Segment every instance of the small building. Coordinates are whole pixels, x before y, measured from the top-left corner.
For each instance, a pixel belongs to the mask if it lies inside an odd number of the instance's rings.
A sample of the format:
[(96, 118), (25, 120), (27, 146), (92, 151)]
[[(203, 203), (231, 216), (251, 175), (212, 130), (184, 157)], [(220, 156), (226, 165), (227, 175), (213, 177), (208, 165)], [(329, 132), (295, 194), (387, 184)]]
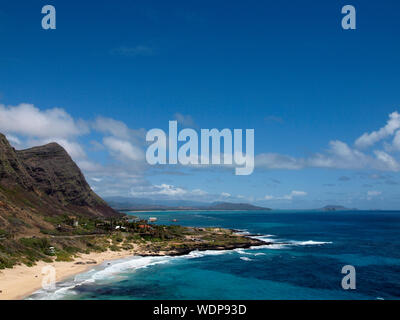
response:
[(79, 222), (77, 217), (75, 216), (69, 216), (70, 223), (71, 223), (73, 227), (77, 227), (79, 226)]
[(156, 222), (158, 219), (155, 217), (150, 217), (149, 220), (149, 222)]

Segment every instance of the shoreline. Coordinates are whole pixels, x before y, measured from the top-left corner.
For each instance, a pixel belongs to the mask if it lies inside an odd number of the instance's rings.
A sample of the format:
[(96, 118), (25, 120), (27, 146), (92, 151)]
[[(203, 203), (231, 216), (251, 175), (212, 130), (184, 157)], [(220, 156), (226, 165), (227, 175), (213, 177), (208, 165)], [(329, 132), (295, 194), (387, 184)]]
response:
[(94, 267), (106, 262), (130, 257), (139, 256), (143, 257), (150, 256), (181, 256), (197, 250), (202, 251), (210, 250), (227, 251), (241, 248), (246, 249), (257, 246), (272, 244), (265, 241), (252, 239), (252, 243), (236, 244), (221, 246), (199, 246), (195, 248), (183, 248), (178, 250), (154, 252), (143, 249), (138, 246), (130, 250), (95, 252), (87, 254), (78, 254), (76, 258), (72, 261), (65, 262), (61, 261), (46, 262), (42, 261), (37, 262), (34, 266), (30, 267), (23, 265), (14, 266), (13, 268), (0, 270), (0, 300), (22, 300), (42, 288), (42, 282), (45, 275), (42, 272), (42, 268), (50, 266), (54, 267), (56, 271), (56, 284), (64, 280), (75, 275), (86, 272)]
[(244, 212), (242, 211), (251, 212), (256, 212), (273, 211), (273, 209), (269, 209), (262, 210), (264, 209), (256, 210), (247, 210), (237, 209), (233, 210), (225, 209), (227, 210), (220, 209), (216, 210), (200, 209), (174, 209), (158, 210), (154, 209), (144, 210), (143, 209), (135, 210), (115, 209), (123, 213), (129, 212), (127, 213), (139, 213), (154, 212), (183, 212)]
[(38, 290), (42, 288), (42, 282), (45, 275), (42, 272), (42, 268), (50, 266), (54, 267), (56, 271), (56, 284), (70, 277), (87, 271), (94, 267), (99, 265), (105, 262), (124, 258), (135, 255), (134, 250), (124, 251), (109, 251), (111, 250), (98, 253), (81, 254), (72, 261), (65, 262), (63, 261), (46, 262), (42, 261), (37, 262), (34, 266), (30, 267), (23, 265), (14, 266), (13, 268), (0, 270), (0, 300), (21, 300), (29, 296)]

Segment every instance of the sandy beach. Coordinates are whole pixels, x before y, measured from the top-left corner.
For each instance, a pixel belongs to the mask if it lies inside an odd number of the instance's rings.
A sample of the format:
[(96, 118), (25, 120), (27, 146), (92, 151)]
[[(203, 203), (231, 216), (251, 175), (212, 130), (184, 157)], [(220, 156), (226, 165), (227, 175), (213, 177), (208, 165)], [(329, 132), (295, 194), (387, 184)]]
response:
[(0, 300), (16, 300), (23, 299), (42, 287), (43, 278), (47, 275), (42, 274), (43, 267), (50, 266), (54, 267), (56, 272), (56, 281), (59, 282), (73, 275), (84, 272), (97, 265), (110, 260), (120, 259), (137, 254), (139, 252), (132, 250), (126, 251), (108, 251), (99, 253), (81, 254), (71, 262), (56, 262), (48, 263), (41, 261), (37, 262), (35, 266), (29, 267), (25, 265), (18, 265), (11, 269), (6, 269), (0, 270)]

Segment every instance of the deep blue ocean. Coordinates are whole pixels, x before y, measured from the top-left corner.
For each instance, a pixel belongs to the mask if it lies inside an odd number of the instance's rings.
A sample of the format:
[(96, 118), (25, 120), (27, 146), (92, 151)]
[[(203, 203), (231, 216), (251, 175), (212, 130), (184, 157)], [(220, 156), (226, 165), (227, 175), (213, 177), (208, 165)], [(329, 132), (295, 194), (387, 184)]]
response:
[[(131, 213), (142, 218), (158, 217), (157, 224), (173, 224), (172, 219), (177, 219), (179, 224), (184, 226), (221, 227), (232, 228), (259, 235), (269, 241), (274, 241), (274, 245), (242, 250), (194, 252), (186, 256), (176, 257), (134, 257), (107, 263), (58, 284), (55, 290), (49, 292), (39, 291), (30, 298), (37, 299), (307, 299), (400, 299), (400, 212), (371, 211), (337, 212), (286, 211), (254, 212), (249, 211), (227, 212), (198, 212), (171, 212)], [(341, 271), (344, 265), (353, 265), (356, 270), (356, 290), (342, 290), (341, 282), (344, 275)]]

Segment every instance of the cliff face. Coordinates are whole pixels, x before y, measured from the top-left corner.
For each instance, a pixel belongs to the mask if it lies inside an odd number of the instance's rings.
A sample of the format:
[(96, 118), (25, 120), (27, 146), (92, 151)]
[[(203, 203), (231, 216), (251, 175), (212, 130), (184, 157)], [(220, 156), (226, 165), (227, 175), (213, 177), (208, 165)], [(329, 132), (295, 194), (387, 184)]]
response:
[(33, 178), (35, 188), (56, 199), (61, 203), (66, 204), (72, 204), (80, 206), (88, 206), (105, 205), (105, 202), (92, 191), (85, 179), (78, 166), (73, 161), (65, 150), (61, 146), (56, 143), (50, 143), (50, 144), (16, 152), (19, 158), (22, 162), (27, 173)]
[(18, 185), (26, 189), (32, 190), (33, 185), (33, 181), (31, 176), (27, 172), (24, 166), (19, 159), (16, 151), (12, 148), (4, 135), (0, 133), (0, 184), (11, 186), (9, 187)]
[(9, 143), (4, 135), (0, 134), (0, 228), (6, 226), (13, 229), (13, 224), (19, 225), (18, 230), (33, 228), (47, 228), (44, 217), (60, 214), (75, 215), (82, 215), (94, 217), (108, 217), (121, 215), (112, 209), (97, 195), (91, 189), (80, 170), (68, 154), (60, 145), (53, 143), (24, 150), (16, 151)]

